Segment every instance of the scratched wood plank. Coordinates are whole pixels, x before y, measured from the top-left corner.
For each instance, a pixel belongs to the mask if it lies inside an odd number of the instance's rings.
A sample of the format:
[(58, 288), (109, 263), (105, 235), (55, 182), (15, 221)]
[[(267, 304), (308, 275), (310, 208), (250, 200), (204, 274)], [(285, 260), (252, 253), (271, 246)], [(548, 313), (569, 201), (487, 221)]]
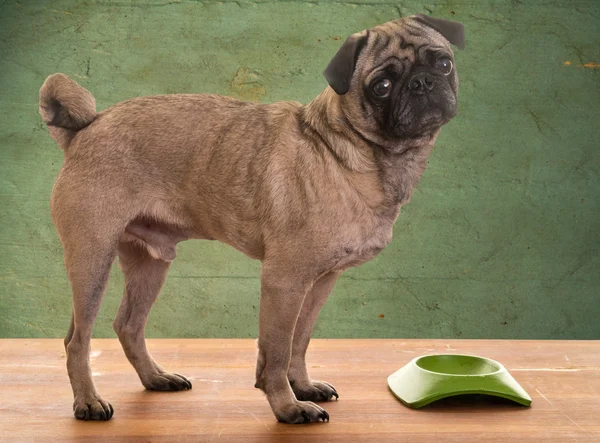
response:
[[(314, 340), (308, 353), (313, 377), (333, 382), (340, 394), (340, 400), (324, 405), (332, 417), (330, 423), (306, 425), (285, 425), (276, 422), (262, 393), (253, 388), (256, 347), (254, 340), (149, 340), (149, 347), (156, 359), (168, 369), (184, 373), (193, 380), (194, 390), (175, 393), (145, 392), (116, 340), (94, 340), (91, 361), (99, 392), (116, 408), (112, 421), (99, 423), (76, 421), (71, 414), (71, 391), (66, 372), (62, 339), (23, 340), (0, 340), (0, 442), (46, 441), (159, 442), (294, 442), (307, 441), (330, 442), (508, 442), (600, 442), (600, 341), (398, 340)], [(427, 353), (464, 353), (487, 356), (503, 363), (533, 398), (532, 408), (524, 408), (504, 401), (478, 398), (449, 400), (420, 410), (411, 410), (399, 403), (387, 388), (386, 377), (414, 357)]]

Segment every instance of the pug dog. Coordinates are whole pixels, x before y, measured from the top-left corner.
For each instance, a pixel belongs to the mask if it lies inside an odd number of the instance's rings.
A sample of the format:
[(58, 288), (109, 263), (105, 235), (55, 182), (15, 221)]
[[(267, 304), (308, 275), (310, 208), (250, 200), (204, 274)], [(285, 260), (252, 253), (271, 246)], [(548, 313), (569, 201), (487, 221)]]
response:
[(339, 398), (336, 389), (329, 383), (310, 378), (304, 360), (316, 318), (341, 272), (376, 257), (392, 240), (392, 228), (402, 205), (407, 203), (424, 170), (440, 128), (457, 114), (458, 79), (451, 44), (464, 47), (463, 24), (417, 15), (400, 19), (352, 35), (345, 41), (323, 73), (330, 86), (308, 104), (281, 102), (270, 104), (248, 103), (217, 95), (168, 95), (134, 98), (97, 113), (93, 95), (63, 74), (50, 75), (40, 89), (40, 113), (52, 136), (64, 151), (64, 161), (51, 195), (51, 215), (64, 249), (64, 261), (73, 296), (71, 325), (65, 340), (68, 372), (74, 395), (74, 417), (85, 420), (110, 420), (114, 408), (98, 394), (93, 382), (89, 359), (92, 329), (115, 257), (125, 276), (125, 290), (113, 325), (126, 355), (147, 390), (174, 391), (191, 389), (192, 384), (185, 376), (165, 371), (150, 355), (146, 347), (144, 333), (148, 314), (164, 282), (178, 243), (190, 239), (219, 240), (262, 262), (256, 387), (264, 392), (277, 420), (287, 423), (329, 421), (329, 414), (317, 403)]

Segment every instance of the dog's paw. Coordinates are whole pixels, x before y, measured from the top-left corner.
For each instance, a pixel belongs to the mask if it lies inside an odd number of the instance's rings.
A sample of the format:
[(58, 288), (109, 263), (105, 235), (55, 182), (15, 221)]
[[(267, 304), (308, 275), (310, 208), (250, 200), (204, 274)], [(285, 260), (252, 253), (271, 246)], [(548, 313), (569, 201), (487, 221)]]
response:
[(88, 421), (89, 420), (106, 421), (111, 419), (114, 413), (114, 410), (111, 404), (98, 397), (93, 398), (80, 401), (76, 400), (73, 405), (74, 415), (77, 419)]
[(291, 424), (298, 424), (316, 422), (329, 422), (329, 413), (314, 403), (306, 401), (296, 401), (274, 412), (278, 421)]
[(297, 399), (301, 401), (308, 401), (319, 402), (330, 401), (334, 399), (338, 400), (339, 396), (335, 388), (330, 384), (326, 382), (314, 380), (303, 383), (292, 381), (290, 381), (291, 386)]
[(175, 391), (188, 390), (192, 389), (192, 383), (184, 376), (176, 373), (160, 372), (162, 373), (158, 373), (153, 374), (144, 380), (142, 382), (145, 388), (149, 390), (162, 391)]

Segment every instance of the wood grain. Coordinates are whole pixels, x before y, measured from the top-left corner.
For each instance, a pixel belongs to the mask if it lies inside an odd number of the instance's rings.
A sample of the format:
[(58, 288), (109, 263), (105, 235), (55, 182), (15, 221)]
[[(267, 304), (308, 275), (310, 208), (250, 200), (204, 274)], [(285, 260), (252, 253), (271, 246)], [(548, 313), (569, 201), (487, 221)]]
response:
[[(183, 373), (192, 379), (194, 387), (191, 391), (172, 393), (145, 392), (116, 340), (93, 340), (92, 367), (99, 392), (115, 407), (115, 415), (110, 422), (82, 422), (74, 419), (71, 412), (72, 396), (66, 370), (62, 340), (0, 340), (0, 442), (72, 442), (76, 441), (145, 442), (401, 442), (596, 442), (600, 441), (600, 341), (408, 340), (314, 340), (309, 350), (309, 364), (314, 378), (332, 382), (340, 394), (340, 401), (324, 404), (332, 418), (329, 423), (306, 425), (285, 425), (276, 422), (262, 393), (253, 388), (256, 347), (254, 340), (149, 340), (149, 348), (157, 360), (167, 369)], [(525, 408), (500, 400), (476, 398), (447, 400), (420, 410), (412, 410), (402, 405), (387, 388), (386, 378), (414, 357), (428, 353), (465, 353), (485, 356), (502, 362), (533, 399), (532, 408)]]

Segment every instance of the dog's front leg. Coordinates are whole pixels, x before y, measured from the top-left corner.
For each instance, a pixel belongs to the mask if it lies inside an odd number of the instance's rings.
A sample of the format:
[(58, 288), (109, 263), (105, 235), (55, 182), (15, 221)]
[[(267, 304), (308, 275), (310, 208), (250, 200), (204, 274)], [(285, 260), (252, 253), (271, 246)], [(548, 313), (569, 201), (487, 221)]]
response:
[(292, 266), (286, 266), (285, 261), (273, 261), (263, 263), (261, 283), (261, 295), (259, 319), (259, 352), (256, 376), (256, 387), (264, 391), (275, 416), (279, 421), (287, 423), (304, 423), (330, 420), (328, 413), (316, 404), (297, 400), (288, 380), (288, 370), (290, 362), (294, 330), (306, 294), (312, 284), (312, 279)]
[(339, 272), (331, 272), (318, 279), (306, 296), (295, 328), (291, 361), (288, 372), (288, 378), (297, 399), (315, 401), (328, 401), (339, 397), (335, 388), (326, 382), (311, 379), (308, 373), (305, 359), (307, 350), (315, 323), (320, 312), (335, 284), (340, 274)]

